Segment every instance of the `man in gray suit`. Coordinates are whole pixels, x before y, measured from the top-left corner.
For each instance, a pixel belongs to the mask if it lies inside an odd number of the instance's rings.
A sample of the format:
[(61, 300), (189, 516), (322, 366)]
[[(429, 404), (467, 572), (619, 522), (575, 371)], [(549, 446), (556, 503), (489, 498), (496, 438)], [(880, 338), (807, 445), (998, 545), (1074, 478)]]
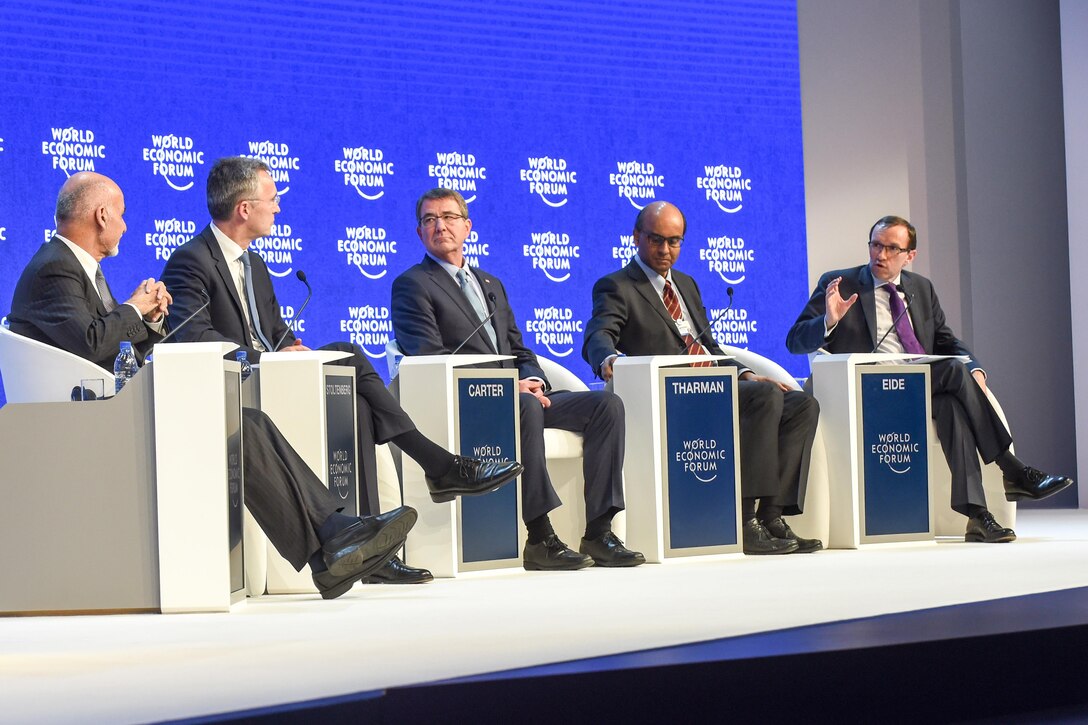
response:
[(804, 354), (822, 349), (832, 353), (873, 352), (967, 356), (967, 364), (949, 358), (932, 364), (932, 414), (952, 476), (951, 508), (968, 517), (965, 540), (992, 543), (1008, 542), (1017, 538), (1011, 529), (1001, 526), (987, 509), (978, 458), (999, 464), (1005, 479), (1006, 497), (1009, 501), (1046, 498), (1073, 484), (1070, 478), (1050, 475), (1025, 465), (1011, 453), (1012, 438), (986, 396), (986, 374), (969, 349), (950, 329), (930, 279), (904, 269), (917, 255), (917, 232), (908, 220), (895, 216), (884, 216), (871, 227), (868, 244), (869, 264), (822, 274), (811, 297), (788, 334), (786, 344), (791, 353)]
[[(613, 362), (618, 355), (701, 354), (723, 354), (711, 332), (699, 289), (693, 278), (675, 269), (687, 223), (679, 208), (667, 202), (655, 202), (646, 206), (636, 218), (634, 233), (638, 254), (625, 268), (600, 278), (593, 287), (593, 315), (586, 327), (582, 355), (601, 379), (610, 380)], [(756, 555), (816, 551), (822, 548), (822, 541), (798, 537), (783, 519), (783, 514), (799, 514), (803, 507), (808, 455), (814, 438), (819, 408), (812, 396), (790, 389), (786, 384), (740, 368), (739, 395), (743, 540), (744, 553)], [(730, 360), (725, 365), (738, 366)]]

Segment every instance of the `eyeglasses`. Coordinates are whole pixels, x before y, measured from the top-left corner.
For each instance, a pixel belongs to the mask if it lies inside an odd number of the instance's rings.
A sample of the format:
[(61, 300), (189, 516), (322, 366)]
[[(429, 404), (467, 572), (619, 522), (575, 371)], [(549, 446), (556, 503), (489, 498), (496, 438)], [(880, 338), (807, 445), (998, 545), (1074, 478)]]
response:
[(419, 221), (420, 226), (425, 228), (434, 226), (439, 219), (447, 226), (448, 226), (459, 220), (467, 219), (465, 215), (450, 213), (445, 213), (438, 215), (428, 214), (422, 217)]
[(912, 250), (905, 248), (901, 248), (894, 245), (887, 245), (874, 241), (870, 241), (867, 246), (873, 254), (879, 255), (882, 251), (887, 252), (889, 256), (893, 257), (910, 252)]
[(258, 201), (270, 203), (277, 205), (280, 205), (281, 195), (277, 194), (271, 200), (267, 200), (258, 198), (243, 199), (240, 201), (245, 201), (258, 202)]
[(666, 243), (671, 249), (676, 249), (680, 247), (685, 239), (681, 236), (669, 237), (665, 237), (655, 233), (652, 233), (641, 231), (649, 240), (653, 246), (660, 246)]

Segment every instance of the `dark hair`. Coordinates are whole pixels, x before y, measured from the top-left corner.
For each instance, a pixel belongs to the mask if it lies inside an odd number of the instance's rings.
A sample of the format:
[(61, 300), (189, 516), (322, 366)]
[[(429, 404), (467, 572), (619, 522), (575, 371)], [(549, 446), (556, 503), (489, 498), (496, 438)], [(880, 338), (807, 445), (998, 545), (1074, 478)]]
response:
[(457, 202), (463, 216), (467, 219), (468, 215), (467, 204), (462, 195), (455, 190), (440, 187), (436, 187), (427, 191), (421, 196), (417, 202), (415, 211), (417, 223), (421, 221), (420, 214), (423, 203), (428, 200), (449, 199), (453, 199)]
[(917, 235), (915, 227), (907, 220), (899, 216), (889, 215), (881, 218), (871, 228), (869, 234), (869, 239), (871, 242), (874, 232), (896, 226), (902, 226), (907, 229), (909, 241), (907, 249), (912, 250), (916, 249), (917, 243)]
[(258, 173), (262, 171), (270, 172), (269, 166), (259, 159), (249, 157), (237, 156), (221, 158), (216, 161), (209, 173), (207, 181), (207, 202), (209, 213), (214, 220), (224, 220), (229, 219), (239, 201), (257, 193)]

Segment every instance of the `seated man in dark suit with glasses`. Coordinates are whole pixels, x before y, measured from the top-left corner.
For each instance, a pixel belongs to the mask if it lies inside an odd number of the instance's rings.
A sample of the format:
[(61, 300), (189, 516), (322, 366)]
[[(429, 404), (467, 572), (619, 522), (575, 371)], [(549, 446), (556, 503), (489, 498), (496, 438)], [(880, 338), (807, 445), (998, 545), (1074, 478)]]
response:
[(1072, 478), (1051, 475), (1024, 465), (1011, 451), (1012, 439), (986, 395), (986, 374), (970, 351), (948, 326), (931, 280), (904, 269), (917, 255), (917, 231), (906, 219), (889, 215), (877, 221), (869, 232), (869, 264), (824, 273), (787, 337), (787, 348), (798, 355), (823, 350), (833, 353), (874, 352), (968, 356), (967, 364), (954, 359), (932, 363), (932, 414), (952, 477), (951, 508), (968, 517), (965, 540), (991, 543), (1010, 542), (1017, 537), (1011, 529), (1001, 526), (987, 508), (978, 458), (1001, 467), (1008, 501), (1046, 498), (1072, 485)]

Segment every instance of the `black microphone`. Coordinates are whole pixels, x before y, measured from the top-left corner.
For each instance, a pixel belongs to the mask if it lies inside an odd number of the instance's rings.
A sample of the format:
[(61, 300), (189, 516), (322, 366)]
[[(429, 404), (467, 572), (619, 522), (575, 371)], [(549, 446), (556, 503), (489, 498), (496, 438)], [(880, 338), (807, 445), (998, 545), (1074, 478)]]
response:
[(487, 298), (491, 304), (492, 310), (477, 327), (455, 348), (451, 354), (457, 354), (464, 346), (473, 337), (493, 318), (497, 309), (495, 306), (496, 300), (496, 296), (494, 292), (489, 292)]
[[(734, 301), (734, 290), (730, 285), (726, 291), (729, 298), (729, 304), (722, 310), (703, 328), (698, 332), (700, 333), (692, 338), (698, 342), (705, 333), (716, 325), (719, 320), (731, 309)], [(687, 348), (687, 343), (680, 343), (686, 352)]]
[(180, 323), (176, 326), (172, 326), (170, 332), (160, 340), (158, 344), (164, 343), (172, 337), (182, 328), (186, 325), (199, 314), (209, 306), (211, 299), (204, 288), (199, 290), (201, 297), (205, 300), (203, 304)]
[(869, 353), (871, 354), (876, 353), (877, 350), (888, 336), (892, 330), (894, 330), (899, 321), (908, 311), (914, 296), (906, 292), (901, 285), (896, 285), (894, 289), (898, 292), (903, 292), (906, 298), (906, 304), (901, 312), (895, 318), (892, 324)]
[[(291, 320), (292, 322), (300, 318), (301, 314), (308, 304), (312, 296), (313, 291), (311, 286), (307, 281), (305, 273), (301, 270), (296, 272), (296, 278), (306, 286), (308, 293), (304, 302)], [(290, 323), (287, 323), (287, 327), (281, 335), (281, 336), (274, 346), (272, 352), (277, 351), (283, 342), (290, 328)]]

